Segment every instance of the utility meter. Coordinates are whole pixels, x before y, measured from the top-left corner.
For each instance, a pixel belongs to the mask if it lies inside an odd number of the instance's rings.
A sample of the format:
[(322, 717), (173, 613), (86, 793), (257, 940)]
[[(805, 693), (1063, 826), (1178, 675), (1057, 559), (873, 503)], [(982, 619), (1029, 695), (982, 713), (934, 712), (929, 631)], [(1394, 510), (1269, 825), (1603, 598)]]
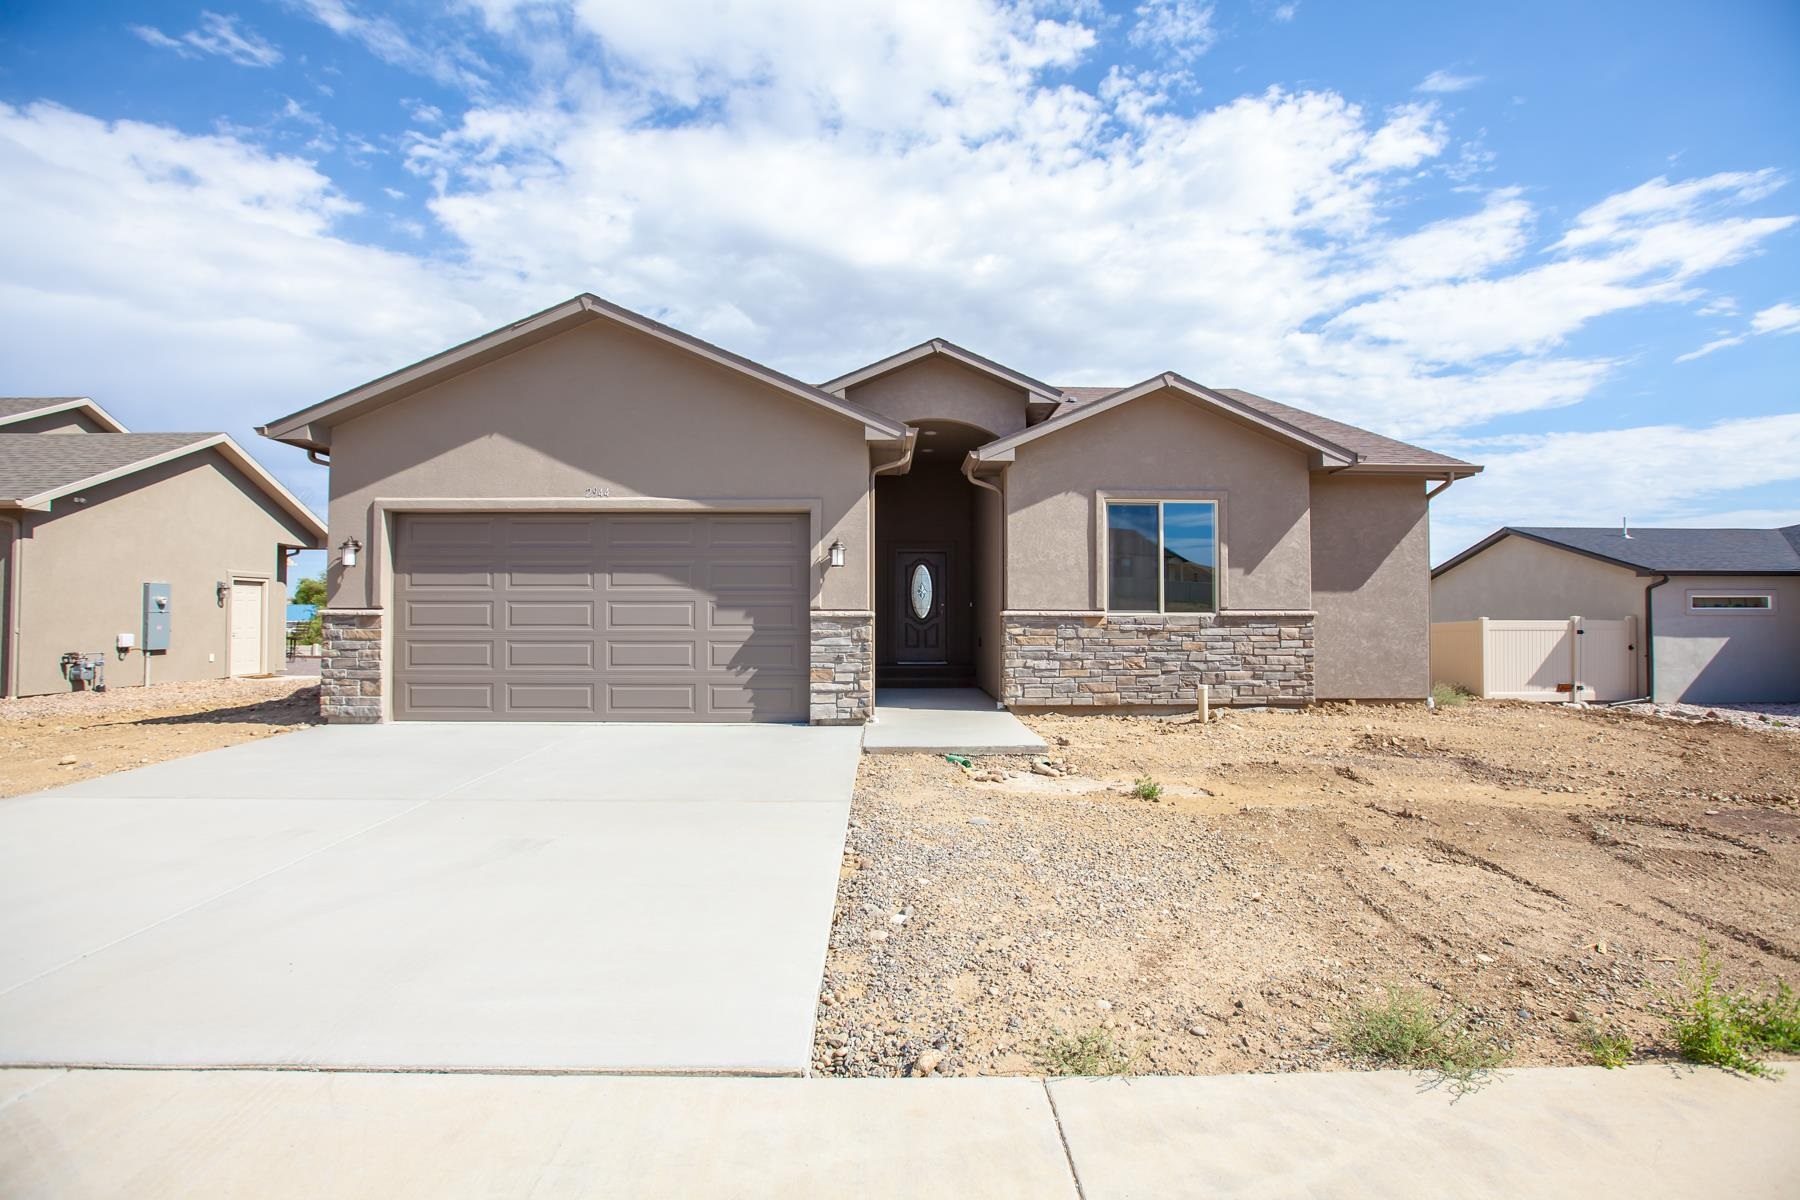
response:
[(171, 595), (170, 585), (165, 582), (145, 582), (143, 586), (143, 625), (142, 648), (145, 652), (169, 650)]

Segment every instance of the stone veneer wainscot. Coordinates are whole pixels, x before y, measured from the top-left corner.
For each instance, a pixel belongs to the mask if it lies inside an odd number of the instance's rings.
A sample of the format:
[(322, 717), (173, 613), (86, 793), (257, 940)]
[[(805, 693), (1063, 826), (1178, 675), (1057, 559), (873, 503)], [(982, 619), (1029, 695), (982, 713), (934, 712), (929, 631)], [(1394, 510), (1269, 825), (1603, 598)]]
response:
[(382, 613), (378, 610), (320, 610), (323, 646), (321, 660), (321, 716), (326, 722), (337, 724), (374, 723), (383, 719), (382, 678)]
[(1195, 704), (1199, 684), (1210, 684), (1210, 701), (1219, 704), (1307, 704), (1315, 700), (1313, 611), (1229, 611), (1215, 614), (1072, 614), (1007, 612), (1004, 616), (1003, 702), (1018, 707), (1115, 706), (1182, 706)]
[(811, 616), (810, 722), (823, 725), (864, 723), (872, 714), (874, 673), (874, 615), (869, 612), (812, 610)]

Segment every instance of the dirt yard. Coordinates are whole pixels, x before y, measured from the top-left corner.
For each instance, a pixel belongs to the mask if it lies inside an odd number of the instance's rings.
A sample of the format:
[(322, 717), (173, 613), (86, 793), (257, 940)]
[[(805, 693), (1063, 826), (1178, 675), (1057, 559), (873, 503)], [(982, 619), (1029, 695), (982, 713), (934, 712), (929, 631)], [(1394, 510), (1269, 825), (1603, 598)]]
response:
[(317, 678), (283, 676), (223, 680), (0, 700), (0, 797), (19, 795), (285, 732), (319, 722)]
[[(1283, 1071), (1348, 1065), (1331, 1038), (1333, 1018), (1392, 984), (1429, 988), (1510, 1045), (1514, 1065), (1580, 1063), (1583, 1021), (1619, 1026), (1652, 1053), (1670, 1045), (1652, 1006), (1707, 941), (1734, 987), (1800, 982), (1800, 741), (1794, 732), (1539, 705), (1479, 703), (1452, 709), (1338, 705), (1296, 713), (1229, 713), (1220, 722), (1095, 716), (1031, 718), (1066, 778), (1029, 773), (1029, 759), (982, 760), (1011, 769), (1005, 782), (981, 782), (937, 756), (867, 757), (861, 767), (820, 1004), (814, 1063), (823, 1074), (1039, 1074), (1038, 1052), (1050, 1037), (1109, 1027), (1143, 1074)], [(1156, 802), (1128, 794), (1140, 776), (1163, 785)]]

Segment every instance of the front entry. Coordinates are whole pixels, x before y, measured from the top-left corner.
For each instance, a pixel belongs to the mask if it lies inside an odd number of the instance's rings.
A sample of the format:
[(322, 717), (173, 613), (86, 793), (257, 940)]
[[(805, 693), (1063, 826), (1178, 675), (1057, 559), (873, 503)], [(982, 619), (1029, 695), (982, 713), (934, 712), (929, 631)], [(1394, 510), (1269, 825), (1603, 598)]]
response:
[(897, 553), (892, 574), (893, 586), (899, 590), (893, 601), (895, 639), (894, 660), (896, 664), (911, 666), (945, 665), (948, 660), (947, 598), (949, 590), (945, 574), (947, 554), (940, 550), (902, 550)]

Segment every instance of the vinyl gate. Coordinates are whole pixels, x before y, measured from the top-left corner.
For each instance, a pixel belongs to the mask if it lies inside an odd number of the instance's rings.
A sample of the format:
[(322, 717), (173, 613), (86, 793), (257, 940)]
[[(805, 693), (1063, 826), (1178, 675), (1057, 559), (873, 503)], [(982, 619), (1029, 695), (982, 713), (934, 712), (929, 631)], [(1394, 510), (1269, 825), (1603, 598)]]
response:
[(1432, 680), (1460, 686), (1480, 697), (1544, 701), (1573, 701), (1606, 702), (1636, 698), (1637, 619), (1586, 619), (1578, 616), (1560, 620), (1479, 620), (1433, 623), (1429, 637)]

